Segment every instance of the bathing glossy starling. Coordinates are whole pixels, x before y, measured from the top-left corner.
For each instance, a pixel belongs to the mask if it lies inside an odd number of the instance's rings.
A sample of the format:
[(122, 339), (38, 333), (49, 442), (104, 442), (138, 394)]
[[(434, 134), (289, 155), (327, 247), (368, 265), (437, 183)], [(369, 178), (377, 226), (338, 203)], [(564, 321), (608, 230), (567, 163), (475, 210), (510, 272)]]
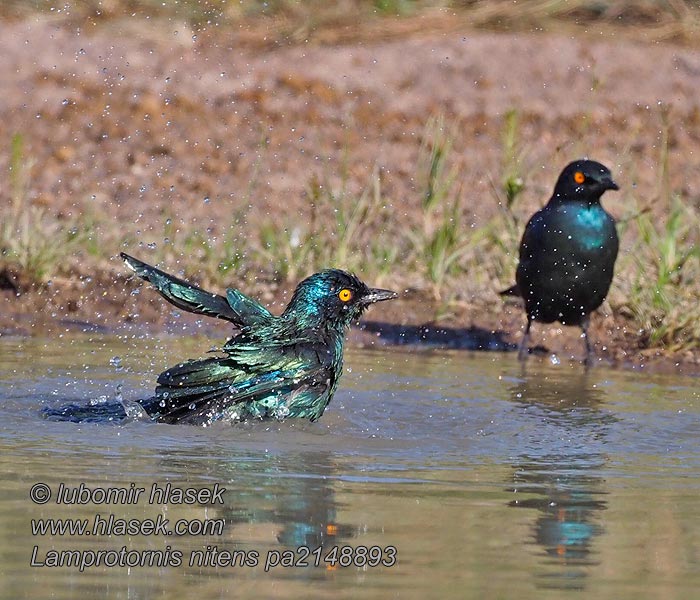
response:
[(526, 226), (521, 242), (519, 262), (516, 273), (516, 284), (501, 294), (523, 296), (527, 317), (527, 326), (519, 348), (519, 357), (522, 361), (527, 355), (530, 328), (533, 321), (548, 323), (558, 321), (565, 325), (577, 325), (582, 328), (586, 351), (586, 365), (592, 358), (592, 351), (588, 337), (589, 316), (605, 299), (611, 283), (619, 244), (614, 219), (600, 205), (600, 199), (605, 190), (619, 190), (608, 168), (595, 161), (581, 160), (568, 164), (560, 175), (551, 198), (543, 208), (534, 214)]
[[(307, 418), (313, 421), (320, 417), (334, 394), (342, 369), (345, 330), (372, 303), (395, 298), (397, 294), (387, 290), (369, 288), (355, 276), (342, 270), (330, 269), (314, 274), (300, 283), (283, 313), (276, 317), (255, 301), (235, 290), (228, 290), (225, 297), (210, 293), (122, 253), (122, 258), (137, 275), (152, 283), (167, 300), (182, 309), (231, 321), (241, 330), (223, 346), (219, 356), (183, 362), (159, 374), (154, 396), (138, 404), (154, 421), (205, 425), (218, 420), (236, 421), (251, 418)], [(50, 417), (71, 420), (96, 420), (83, 418), (89, 411), (76, 411), (74, 406), (44, 411)]]

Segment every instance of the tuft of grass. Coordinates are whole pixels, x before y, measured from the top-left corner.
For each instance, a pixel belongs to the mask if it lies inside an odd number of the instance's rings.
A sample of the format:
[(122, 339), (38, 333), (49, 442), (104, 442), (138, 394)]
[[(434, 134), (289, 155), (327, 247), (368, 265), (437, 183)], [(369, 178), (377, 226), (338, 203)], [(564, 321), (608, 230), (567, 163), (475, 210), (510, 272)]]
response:
[(11, 209), (9, 214), (4, 217), (0, 233), (0, 268), (21, 271), (23, 284), (43, 283), (60, 272), (65, 267), (64, 262), (71, 254), (81, 248), (86, 248), (89, 252), (95, 241), (95, 235), (74, 221), (62, 224), (50, 217), (46, 209), (32, 204), (30, 198), (30, 176), (34, 161), (25, 156), (23, 135), (15, 134), (11, 140), (9, 174), (9, 186), (11, 198)]
[(670, 113), (667, 107), (660, 108), (661, 136), (658, 161), (655, 204), (664, 208), (665, 220), (649, 205), (620, 220), (618, 227), (621, 235), (632, 239), (632, 247), (619, 258), (613, 285), (622, 290), (621, 298), (614, 307), (617, 312), (632, 319), (639, 332), (641, 347), (662, 347), (671, 352), (700, 347), (700, 307), (697, 302), (698, 286), (700, 279), (700, 211), (672, 190), (670, 175)]
[(640, 345), (648, 347), (665, 347), (669, 352), (700, 347), (700, 308), (697, 303), (697, 283), (700, 279), (700, 214), (696, 208), (673, 192), (670, 182), (670, 111), (663, 105), (660, 110), (661, 138), (659, 149), (655, 203), (665, 208), (666, 218), (663, 222), (648, 206), (620, 222), (623, 235), (632, 227), (633, 247), (617, 270), (616, 279), (624, 291), (623, 301), (619, 303), (619, 310), (633, 319), (640, 333)]
[(314, 174), (307, 184), (306, 197), (309, 203), (310, 213), (308, 221), (303, 223), (289, 215), (277, 215), (262, 225), (258, 233), (259, 241), (256, 253), (263, 263), (268, 263), (277, 279), (293, 282), (315, 270), (331, 267), (336, 267), (363, 273), (367, 276), (388, 272), (392, 269), (398, 255), (398, 248), (386, 249), (386, 240), (378, 236), (377, 227), (383, 221), (384, 203), (381, 188), (381, 176), (379, 168), (375, 166), (371, 178), (359, 196), (351, 195), (347, 189), (347, 166), (342, 166), (339, 186), (334, 187), (328, 179), (321, 180)]
[(505, 114), (502, 135), (502, 168), (503, 172), (502, 183), (502, 189), (505, 196), (505, 208), (509, 216), (514, 220), (513, 207), (517, 199), (525, 188), (525, 180), (522, 171), (522, 163), (525, 151), (519, 139), (519, 118), (517, 109), (511, 108)]
[(616, 277), (628, 279), (617, 284), (624, 287), (626, 300), (619, 305), (618, 309), (632, 317), (640, 331), (640, 341), (643, 346), (652, 347), (664, 346), (668, 351), (677, 351), (700, 346), (700, 309), (697, 303), (697, 283), (700, 279), (698, 233), (700, 229), (700, 215), (694, 207), (683, 202), (679, 196), (675, 195), (666, 221), (661, 223), (648, 211), (640, 212), (633, 221), (636, 232), (636, 238), (630, 256), (633, 268), (618, 268)]
[(258, 231), (259, 245), (255, 254), (262, 259), (262, 265), (268, 264), (273, 276), (278, 280), (292, 282), (297, 280), (303, 275), (310, 274), (315, 268), (317, 262), (318, 247), (315, 234), (310, 230), (302, 226), (289, 223), (281, 223), (277, 220), (271, 220), (262, 225)]
[(457, 184), (457, 167), (450, 165), (449, 159), (453, 144), (453, 136), (446, 126), (444, 116), (438, 115), (429, 119), (425, 127), (419, 155), (418, 166), (419, 177), (423, 176), (421, 199), (423, 222), (423, 228), (407, 234), (412, 243), (415, 265), (428, 277), (435, 300), (441, 302), (445, 293), (447, 277), (456, 275), (459, 270), (459, 262), (469, 250), (469, 246), (464, 225), (461, 221), (461, 186)]
[(414, 0), (373, 0), (373, 4), (377, 12), (382, 15), (399, 16), (406, 16), (412, 14), (416, 11), (418, 2)]
[(500, 185), (496, 185), (492, 179), (491, 183), (492, 195), (499, 209), (496, 215), (483, 226), (481, 233), (487, 246), (483, 253), (487, 258), (482, 264), (482, 268), (486, 269), (492, 279), (498, 282), (499, 287), (508, 287), (514, 280), (514, 272), (517, 265), (519, 241), (525, 225), (517, 205), (527, 185), (523, 165), (526, 148), (520, 139), (519, 122), (519, 115), (516, 109), (509, 109), (504, 116), (501, 135), (501, 172)]

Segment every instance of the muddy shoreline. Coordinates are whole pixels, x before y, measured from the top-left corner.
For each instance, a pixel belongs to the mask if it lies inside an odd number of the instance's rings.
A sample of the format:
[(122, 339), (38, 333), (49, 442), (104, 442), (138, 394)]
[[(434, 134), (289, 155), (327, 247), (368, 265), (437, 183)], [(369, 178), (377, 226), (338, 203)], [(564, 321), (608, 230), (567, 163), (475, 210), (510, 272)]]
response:
[[(6, 290), (0, 292), (0, 336), (40, 336), (53, 337), (64, 334), (133, 335), (194, 335), (209, 338), (216, 343), (222, 343), (236, 331), (226, 322), (180, 311), (166, 302), (146, 284), (127, 276), (119, 279), (119, 285), (101, 286), (92, 282), (79, 291), (66, 282), (33, 293), (17, 295)], [(353, 325), (348, 333), (348, 345), (352, 347), (396, 347), (409, 350), (454, 350), (467, 352), (515, 352), (526, 320), (519, 300), (502, 302), (502, 313), (494, 318), (493, 307), (453, 306), (451, 314), (435, 319), (433, 299), (418, 292), (407, 291), (397, 300), (370, 309), (360, 322)], [(598, 311), (593, 313), (590, 331), (595, 350), (597, 364), (647, 372), (700, 375), (700, 354), (695, 352), (669, 353), (661, 349), (640, 347), (638, 334), (628, 325)], [(577, 368), (584, 355), (579, 328), (534, 324), (530, 360), (556, 360)], [(291, 295), (292, 287), (272, 290), (263, 296), (272, 312), (279, 313)]]

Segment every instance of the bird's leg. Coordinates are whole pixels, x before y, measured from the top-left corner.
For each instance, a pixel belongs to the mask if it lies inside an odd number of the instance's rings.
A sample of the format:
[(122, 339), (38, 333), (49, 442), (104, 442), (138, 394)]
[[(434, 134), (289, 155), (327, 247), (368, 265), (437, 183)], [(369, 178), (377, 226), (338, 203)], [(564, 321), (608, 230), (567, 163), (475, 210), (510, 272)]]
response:
[(523, 361), (527, 359), (528, 353), (528, 349), (530, 334), (530, 329), (532, 320), (528, 314), (528, 319), (525, 331), (519, 345), (518, 356), (518, 361)]
[(590, 319), (587, 315), (581, 323), (582, 332), (582, 336), (584, 340), (586, 355), (584, 361), (584, 366), (589, 367), (594, 363), (595, 355), (588, 336), (588, 328), (590, 323)]

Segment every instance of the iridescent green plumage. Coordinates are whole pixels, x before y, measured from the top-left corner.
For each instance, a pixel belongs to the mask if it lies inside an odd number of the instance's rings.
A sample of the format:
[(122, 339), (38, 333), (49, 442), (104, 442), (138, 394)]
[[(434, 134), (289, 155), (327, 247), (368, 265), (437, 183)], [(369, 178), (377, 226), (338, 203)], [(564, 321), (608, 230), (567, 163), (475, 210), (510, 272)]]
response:
[[(154, 396), (139, 403), (152, 419), (169, 423), (207, 424), (219, 420), (241, 420), (251, 418), (281, 418), (294, 417), (315, 420), (321, 416), (333, 396), (342, 370), (345, 329), (372, 303), (397, 297), (394, 292), (369, 288), (354, 275), (340, 270), (327, 270), (314, 274), (300, 283), (282, 315), (274, 316), (258, 303), (235, 290), (228, 290), (226, 297), (210, 293), (122, 253), (128, 266), (139, 276), (152, 283), (167, 300), (182, 309), (231, 321), (241, 330), (224, 345), (219, 356), (187, 361), (164, 371), (158, 378)], [(64, 408), (46, 411), (49, 417), (89, 421), (89, 411)]]
[(119, 254), (127, 265), (131, 269), (140, 277), (151, 283), (164, 298), (177, 307), (187, 311), (215, 317), (232, 322), (237, 328), (267, 321), (273, 317), (270, 312), (257, 302), (234, 289), (228, 289), (225, 298), (219, 295), (208, 292), (192, 284), (160, 270), (124, 253)]

